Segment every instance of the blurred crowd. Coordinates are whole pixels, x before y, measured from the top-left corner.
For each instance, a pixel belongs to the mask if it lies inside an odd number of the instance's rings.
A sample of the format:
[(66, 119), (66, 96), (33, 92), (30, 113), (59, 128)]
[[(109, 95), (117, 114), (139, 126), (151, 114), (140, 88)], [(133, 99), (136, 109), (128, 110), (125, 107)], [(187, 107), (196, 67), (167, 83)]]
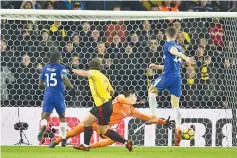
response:
[[(233, 24), (237, 23), (236, 19), (218, 18), (196, 18), (194, 19), (168, 19), (133, 21), (113, 21), (101, 22), (85, 21), (81, 22), (73, 21), (34, 21), (2, 20), (1, 25), (1, 69), (0, 73), (1, 77), (1, 100), (3, 106), (41, 106), (42, 96), (42, 92), (38, 88), (38, 80), (41, 69), (49, 60), (50, 52), (57, 50), (63, 53), (63, 64), (70, 64), (73, 68), (88, 69), (88, 61), (95, 57), (99, 57), (103, 59), (104, 68), (103, 71), (110, 79), (117, 94), (122, 91), (129, 89), (134, 89), (136, 90), (140, 100), (147, 100), (147, 89), (151, 81), (163, 72), (148, 70), (149, 63), (163, 64), (163, 46), (166, 40), (164, 32), (167, 27), (172, 25), (176, 27), (178, 31), (177, 41), (182, 47), (183, 51), (186, 55), (191, 56), (197, 61), (192, 65), (183, 65), (182, 71), (183, 79), (183, 90), (181, 100), (181, 106), (187, 108), (225, 108), (228, 106), (227, 101), (228, 92), (231, 87), (229, 81), (232, 71), (236, 69), (236, 51), (237, 46), (235, 34), (237, 30), (233, 30)], [(66, 94), (67, 105), (73, 107), (88, 107), (93, 106), (93, 102), (86, 79), (72, 74), (68, 75), (77, 91), (76, 98), (71, 98), (70, 95)], [(164, 10), (167, 6), (179, 9), (198, 11), (216, 11), (218, 6), (203, 0), (199, 2), (192, 1), (179, 3), (175, 2), (162, 2), (160, 6), (151, 5), (151, 10)], [(67, 9), (65, 2), (46, 2), (24, 1), (24, 3), (9, 3), (5, 6), (13, 5), (15, 8), (20, 7), (26, 9), (40, 8), (51, 9)], [(166, 90), (162, 95), (158, 97), (158, 104), (160, 108), (169, 107), (169, 95)], [(80, 9), (92, 9), (89, 2), (83, 2), (77, 1), (72, 3), (71, 9), (75, 9), (75, 6)], [(123, 2), (113, 2), (112, 9), (117, 10), (124, 9)], [(193, 7), (185, 3), (196, 3)], [(99, 7), (99, 4), (92, 7)], [(103, 8), (92, 8), (95, 9), (105, 9)], [(143, 6), (143, 3), (138, 2)], [(148, 106), (146, 103), (144, 107)], [(188, 6), (192, 8), (184, 7)]]
[(84, 1), (76, 0), (70, 1), (72, 0), (56, 1), (54, 0), (48, 1), (26, 0), (20, 1), (5, 1), (1, 2), (1, 8), (10, 9), (45, 9), (54, 10), (52, 9), (59, 10), (118, 10), (116, 11), (122, 10), (151, 11), (208, 11), (232, 11), (234, 8), (233, 1), (230, 0), (224, 1), (202, 0), (200, 1), (195, 0), (185, 1), (176, 0), (176, 1), (169, 0), (165, 1), (110, 1)]

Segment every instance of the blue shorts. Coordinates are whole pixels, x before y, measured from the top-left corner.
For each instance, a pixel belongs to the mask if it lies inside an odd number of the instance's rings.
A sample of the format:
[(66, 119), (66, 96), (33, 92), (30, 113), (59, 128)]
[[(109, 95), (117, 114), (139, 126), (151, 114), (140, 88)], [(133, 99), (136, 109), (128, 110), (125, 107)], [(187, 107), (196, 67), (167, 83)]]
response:
[(42, 109), (44, 113), (45, 112), (52, 113), (54, 108), (55, 108), (57, 113), (60, 114), (66, 113), (65, 112), (65, 107), (66, 109), (65, 102), (64, 98), (51, 97), (45, 96), (47, 97), (44, 97)]
[(170, 94), (177, 96), (175, 97), (180, 97), (181, 95), (181, 84), (182, 80), (181, 77), (170, 77), (164, 76), (162, 75), (153, 82), (152, 85), (156, 87), (157, 90), (161, 92), (165, 90), (166, 89), (170, 91)]

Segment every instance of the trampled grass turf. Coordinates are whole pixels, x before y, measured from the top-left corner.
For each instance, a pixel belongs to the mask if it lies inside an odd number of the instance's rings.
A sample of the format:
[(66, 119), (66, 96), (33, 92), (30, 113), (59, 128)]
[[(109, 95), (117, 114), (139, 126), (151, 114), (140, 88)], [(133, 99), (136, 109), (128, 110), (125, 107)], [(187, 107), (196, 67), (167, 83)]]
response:
[(90, 152), (85, 152), (76, 150), (69, 146), (65, 148), (59, 146), (53, 149), (49, 149), (47, 146), (43, 147), (29, 146), (1, 146), (1, 152), (2, 158), (237, 158), (237, 148), (226, 148), (222, 147), (218, 148), (199, 148), (193, 147), (189, 148), (177, 147), (134, 147), (134, 152), (128, 152), (125, 147), (110, 147), (91, 150)]

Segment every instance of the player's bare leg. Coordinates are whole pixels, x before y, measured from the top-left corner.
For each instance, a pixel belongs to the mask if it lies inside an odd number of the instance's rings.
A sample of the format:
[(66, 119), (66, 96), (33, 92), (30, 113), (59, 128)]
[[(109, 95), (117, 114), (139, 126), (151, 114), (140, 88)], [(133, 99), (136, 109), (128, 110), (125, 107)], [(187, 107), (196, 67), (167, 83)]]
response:
[[(158, 90), (157, 89), (154, 85), (150, 85), (148, 92), (148, 101), (150, 110), (152, 115), (156, 116), (157, 101), (156, 98), (158, 94)], [(155, 134), (156, 125), (154, 124), (150, 126), (148, 131), (150, 132), (145, 134), (145, 135), (149, 135), (147, 136)]]
[(180, 114), (179, 104), (180, 98), (176, 96), (172, 95), (171, 96), (171, 103), (172, 107), (174, 110), (176, 115), (175, 117), (176, 131), (175, 146), (179, 146), (180, 143), (182, 138), (182, 134), (180, 133), (182, 133), (180, 128), (181, 126), (181, 112)]
[(62, 138), (61, 146), (64, 147), (65, 147), (67, 142), (66, 137), (66, 132), (67, 124), (65, 120), (65, 113), (61, 113), (63, 114), (59, 114), (60, 122), (60, 134)]
[(43, 135), (46, 129), (48, 122), (49, 116), (50, 118), (51, 113), (45, 112), (44, 111), (41, 115), (40, 128), (40, 130), (37, 136), (38, 141), (41, 141), (39, 142), (43, 141)]
[(156, 98), (158, 94), (159, 91), (152, 85), (151, 85), (149, 89), (148, 97), (150, 110), (151, 110), (152, 115), (155, 115), (156, 111), (155, 113), (156, 110), (157, 104)]

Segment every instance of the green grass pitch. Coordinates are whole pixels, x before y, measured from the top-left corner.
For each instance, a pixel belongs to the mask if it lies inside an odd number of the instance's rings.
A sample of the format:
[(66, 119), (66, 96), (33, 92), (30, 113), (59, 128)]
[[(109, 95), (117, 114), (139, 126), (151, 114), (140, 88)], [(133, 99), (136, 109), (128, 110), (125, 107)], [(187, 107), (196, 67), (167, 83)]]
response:
[(64, 148), (59, 146), (53, 149), (49, 149), (48, 147), (24, 146), (1, 146), (1, 154), (2, 158), (237, 158), (237, 148), (226, 148), (222, 147), (218, 148), (199, 148), (193, 147), (189, 148), (179, 147), (134, 147), (134, 152), (128, 152), (125, 147), (110, 147), (98, 149), (91, 150), (90, 152), (85, 152), (76, 150), (69, 146)]

